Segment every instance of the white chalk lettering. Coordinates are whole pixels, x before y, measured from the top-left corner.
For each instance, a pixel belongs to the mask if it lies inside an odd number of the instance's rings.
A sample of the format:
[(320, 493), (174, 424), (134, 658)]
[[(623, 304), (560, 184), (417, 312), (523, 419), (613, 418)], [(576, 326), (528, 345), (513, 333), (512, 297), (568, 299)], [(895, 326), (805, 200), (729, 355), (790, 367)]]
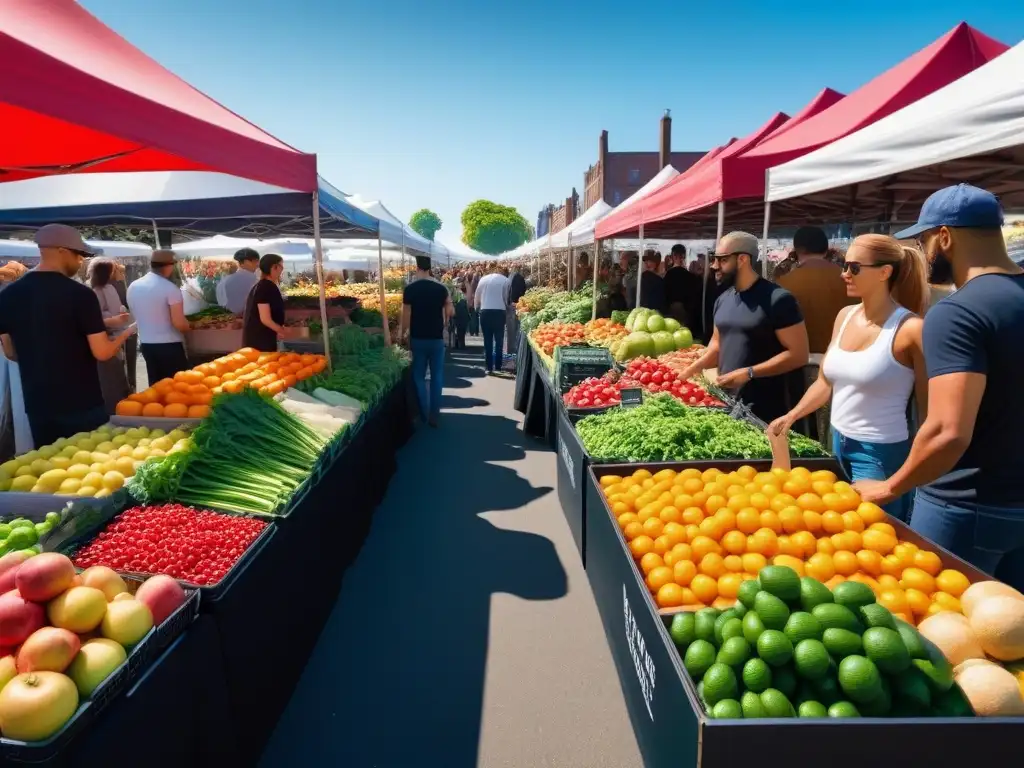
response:
[(653, 661), (647, 650), (645, 641), (640, 633), (628, 600), (625, 584), (623, 584), (623, 603), (625, 627), (627, 642), (634, 665), (638, 680), (649, 716), (654, 720), (652, 705), (654, 692), (655, 678), (655, 671)]

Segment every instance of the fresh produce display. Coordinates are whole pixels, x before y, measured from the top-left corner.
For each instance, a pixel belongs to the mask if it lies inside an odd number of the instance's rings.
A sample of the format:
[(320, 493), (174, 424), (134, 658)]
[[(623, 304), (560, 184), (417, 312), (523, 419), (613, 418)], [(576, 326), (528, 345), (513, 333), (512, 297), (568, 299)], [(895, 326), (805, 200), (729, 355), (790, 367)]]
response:
[(187, 432), (179, 428), (167, 433), (159, 429), (117, 427), (107, 424), (90, 433), (79, 433), (26, 453), (0, 465), (0, 489), (5, 491), (41, 493), (68, 496), (103, 498), (120, 489), (147, 459), (182, 450), (187, 446)]
[(582, 323), (557, 323), (553, 322), (544, 324), (530, 332), (530, 338), (544, 354), (550, 356), (554, 354), (555, 347), (583, 343), (585, 339), (585, 330)]
[(762, 473), (746, 465), (729, 473), (714, 469), (663, 470), (654, 475), (642, 468), (627, 477), (603, 476), (600, 481), (606, 498), (660, 608), (698, 606), (729, 607), (737, 597), (741, 583), (769, 564), (785, 566), (834, 588), (848, 581), (867, 586), (881, 605), (910, 624), (944, 611), (959, 613), (963, 596), (968, 596), (969, 578), (959, 570), (945, 567), (939, 555), (902, 540), (880, 506), (862, 501), (853, 488), (830, 471), (796, 467), (789, 472), (778, 468)]
[(621, 389), (626, 388), (632, 383), (627, 379), (613, 380), (607, 376), (601, 377), (591, 377), (575, 385), (562, 396), (565, 405), (572, 408), (599, 408), (621, 403)]
[(12, 587), (0, 597), (0, 641), (7, 654), (0, 658), (0, 735), (8, 739), (30, 742), (42, 741), (59, 732), (99, 687), (126, 662), (135, 645), (187, 600), (185, 591), (172, 579), (159, 576), (140, 585), (134, 595), (123, 578), (109, 568), (97, 566), (77, 574), (71, 560), (58, 553), (45, 553), (23, 560), (18, 552), (0, 557), (0, 578)]
[(533, 305), (544, 302), (536, 311), (528, 312), (521, 316), (521, 328), (528, 333), (543, 324), (552, 322), (581, 324), (591, 319), (593, 304), (592, 290), (589, 283), (585, 283), (579, 290), (570, 292), (544, 293), (539, 291), (531, 296), (529, 290), (523, 298)]
[(611, 312), (611, 321), (616, 324), (621, 324), (624, 328), (630, 313), (628, 310), (615, 310)]
[(695, 344), (687, 348), (674, 351), (659, 356), (657, 360), (678, 372), (683, 372), (691, 365), (695, 362), (705, 353), (706, 349), (702, 344)]
[(319, 389), (342, 393), (356, 399), (364, 408), (378, 401), (391, 386), (398, 381), (404, 368), (409, 364), (408, 353), (397, 347), (368, 349), (357, 355), (340, 356), (334, 360), (334, 369), (330, 374), (324, 373), (301, 382), (297, 388), (307, 394), (313, 394)]
[(332, 360), (340, 356), (358, 354), (370, 349), (372, 336), (368, 334), (359, 326), (350, 324), (329, 328), (329, 341)]
[[(829, 588), (816, 579), (801, 576), (788, 566), (769, 565), (749, 574), (740, 584), (736, 605), (722, 611), (712, 607), (674, 615), (669, 631), (706, 712), (714, 719), (798, 718), (852, 718), (971, 717), (974, 713), (970, 699), (954, 680), (953, 666), (939, 648), (911, 625), (895, 617), (864, 584), (848, 581)], [(1004, 714), (1024, 714), (1024, 702), (1010, 704), (1006, 701), (1022, 697), (1014, 683), (991, 695), (999, 698)]]
[[(771, 458), (771, 450), (765, 434), (750, 424), (733, 419), (723, 412), (704, 408), (690, 408), (671, 395), (660, 393), (646, 398), (642, 405), (627, 409), (616, 409), (586, 417), (577, 423), (576, 429), (587, 452), (595, 460), (608, 461), (612, 460), (636, 462), (705, 460), (727, 458)], [(790, 435), (790, 450), (795, 457), (824, 456), (820, 445), (802, 436)]]
[(276, 401), (249, 387), (236, 394), (224, 393), (216, 397), (209, 417), (199, 424), (187, 449), (147, 462), (139, 467), (128, 486), (134, 498), (144, 504), (173, 501), (194, 506), (265, 515), (276, 515), (308, 475), (330, 440), (285, 410)]
[[(282, 292), (286, 299), (314, 299), (318, 301), (320, 294), (318, 284), (315, 279), (300, 277), (290, 285), (283, 288)], [(345, 285), (329, 280), (325, 277), (325, 294), (327, 298), (337, 298), (343, 295), (353, 295), (352, 290), (354, 286), (350, 285)], [(372, 286), (376, 290), (377, 286)]]
[(623, 325), (615, 323), (608, 319), (596, 319), (588, 321), (584, 324), (584, 335), (587, 342), (595, 346), (603, 346), (610, 347), (612, 343), (626, 337), (629, 333)]
[(635, 358), (626, 366), (625, 376), (637, 382), (645, 391), (653, 393), (664, 392), (668, 393), (685, 404), (692, 406), (719, 407), (724, 406), (723, 402), (706, 391), (699, 385), (691, 381), (683, 380), (678, 372), (661, 361), (648, 358)]
[(673, 318), (666, 318), (656, 312), (642, 308), (632, 310), (628, 316), (625, 325), (628, 335), (611, 346), (612, 353), (617, 361), (624, 362), (640, 356), (657, 357), (681, 349), (686, 349), (693, 345), (693, 334)]
[(556, 293), (554, 290), (544, 287), (534, 287), (527, 290), (517, 303), (516, 308), (518, 314), (523, 315), (530, 313), (536, 313), (546, 305)]
[(237, 329), (242, 329), (242, 319), (227, 309), (219, 306), (214, 305), (189, 315), (185, 318), (189, 321), (192, 330)]
[[(61, 521), (61, 514), (57, 512), (48, 512), (42, 522), (34, 522), (24, 517), (20, 517), (7, 521), (0, 518), (0, 557), (10, 552), (22, 552), (28, 555), (40, 553), (41, 549), (41, 542)], [(0, 580), (0, 587), (4, 586)]]
[(382, 328), (383, 316), (378, 309), (368, 309), (361, 307), (353, 313), (351, 319), (357, 325), (362, 328)]
[(83, 569), (101, 565), (122, 572), (147, 575), (164, 574), (197, 586), (215, 585), (223, 579), (267, 527), (266, 521), (245, 517), (232, 516), (175, 504), (157, 506), (133, 507), (122, 512), (73, 556), (74, 565)]
[(220, 392), (236, 393), (248, 388), (275, 395), (302, 380), (318, 374), (326, 368), (326, 359), (320, 355), (273, 352), (263, 353), (251, 348), (244, 348), (236, 352), (176, 374), (173, 379), (163, 379), (142, 392), (131, 395), (117, 404), (116, 413), (121, 416), (163, 417), (168, 418), (202, 418), (208, 415), (211, 400)]

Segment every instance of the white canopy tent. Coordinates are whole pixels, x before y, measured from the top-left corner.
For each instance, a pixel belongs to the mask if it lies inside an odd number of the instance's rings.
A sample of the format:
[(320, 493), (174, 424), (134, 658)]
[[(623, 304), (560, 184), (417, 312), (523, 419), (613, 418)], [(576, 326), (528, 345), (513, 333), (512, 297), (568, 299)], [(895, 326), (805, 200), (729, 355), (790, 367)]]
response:
[(379, 220), (381, 240), (403, 247), (407, 250), (423, 254), (430, 254), (432, 243), (421, 236), (403, 223), (388, 210), (380, 200), (366, 200), (360, 194), (355, 194), (344, 197), (347, 202)]
[[(99, 251), (103, 257), (113, 259), (151, 256), (152, 248), (144, 243), (125, 241), (109, 241), (87, 240), (87, 245)], [(26, 240), (0, 240), (0, 258), (17, 259), (31, 259), (39, 257), (39, 251), (34, 242)]]
[(773, 209), (783, 201), (789, 206), (805, 208), (809, 219), (860, 222), (904, 222), (916, 219), (922, 201), (937, 188), (967, 181), (997, 194), (1007, 210), (1024, 208), (1024, 42), (960, 79), (873, 124), (809, 154), (769, 170), (766, 199)]
[[(575, 245), (580, 245), (593, 241), (593, 232), (597, 222), (613, 210), (611, 206), (603, 200), (599, 200), (568, 226), (559, 231), (552, 236), (545, 247), (552, 249), (565, 249)], [(582, 235), (589, 230), (591, 237), (590, 241), (586, 241)]]

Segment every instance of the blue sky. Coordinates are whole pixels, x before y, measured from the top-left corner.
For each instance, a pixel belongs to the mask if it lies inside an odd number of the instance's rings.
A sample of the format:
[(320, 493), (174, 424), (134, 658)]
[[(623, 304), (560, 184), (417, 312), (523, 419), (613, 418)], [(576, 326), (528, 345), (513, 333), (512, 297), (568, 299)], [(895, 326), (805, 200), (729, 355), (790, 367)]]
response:
[(1011, 46), (1024, 38), (1024, 3), (1012, 0), (882, 2), (862, 0), (853, 3), (724, 1), (718, 4), (655, 0), (558, 3), (525, 0), (509, 3), (421, 0), (375, 0), (371, 2), (296, 0), (84, 0), (83, 5), (138, 47), (200, 89), (293, 146), (318, 154), (320, 173), (342, 190), (381, 200), (404, 221), (419, 207), (433, 208), (445, 222), (437, 239), (454, 243), (462, 235), (458, 218), (466, 204), (480, 197), (515, 206), (532, 224), (540, 207), (582, 189), (583, 171), (595, 161), (600, 130), (608, 129), (611, 150), (657, 150), (658, 119), (667, 107), (673, 111), (673, 150), (704, 150), (755, 129), (778, 109), (793, 114), (825, 85), (848, 93), (964, 20)]

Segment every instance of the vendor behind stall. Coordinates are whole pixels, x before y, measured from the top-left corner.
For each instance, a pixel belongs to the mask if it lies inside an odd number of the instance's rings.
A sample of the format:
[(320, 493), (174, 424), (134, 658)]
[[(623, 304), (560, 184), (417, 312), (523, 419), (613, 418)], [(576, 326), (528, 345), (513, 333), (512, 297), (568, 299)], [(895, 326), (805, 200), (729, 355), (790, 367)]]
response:
[(96, 295), (90, 288), (72, 279), (80, 270), (83, 260), (94, 255), (76, 230), (65, 225), (51, 224), (38, 229), (35, 240), (40, 252), (40, 264), (0, 292), (0, 337), (6, 357), (20, 364), (26, 410), (35, 445), (47, 445), (60, 438), (99, 427), (108, 420), (96, 364), (114, 357), (135, 330), (133, 325), (109, 339)]
[(249, 294), (260, 279), (259, 275), (260, 255), (253, 248), (243, 248), (234, 253), (234, 259), (238, 265), (238, 269), (233, 273), (225, 277), (218, 283), (217, 290), (218, 303), (236, 315), (240, 315), (244, 313)]
[(185, 317), (182, 292), (171, 279), (177, 262), (176, 254), (170, 250), (156, 250), (152, 253), (150, 273), (131, 284), (126, 293), (128, 308), (138, 324), (141, 353), (146, 363), (148, 382), (154, 383), (187, 369), (188, 365), (184, 344), (184, 333), (190, 329), (189, 321)]
[(276, 254), (265, 254), (259, 261), (260, 278), (250, 291), (244, 308), (243, 329), (243, 346), (266, 352), (273, 352), (277, 350), (277, 341), (291, 337), (291, 330), (284, 325), (285, 321), (284, 301), (279, 286), (281, 276), (284, 270), (283, 258)]

